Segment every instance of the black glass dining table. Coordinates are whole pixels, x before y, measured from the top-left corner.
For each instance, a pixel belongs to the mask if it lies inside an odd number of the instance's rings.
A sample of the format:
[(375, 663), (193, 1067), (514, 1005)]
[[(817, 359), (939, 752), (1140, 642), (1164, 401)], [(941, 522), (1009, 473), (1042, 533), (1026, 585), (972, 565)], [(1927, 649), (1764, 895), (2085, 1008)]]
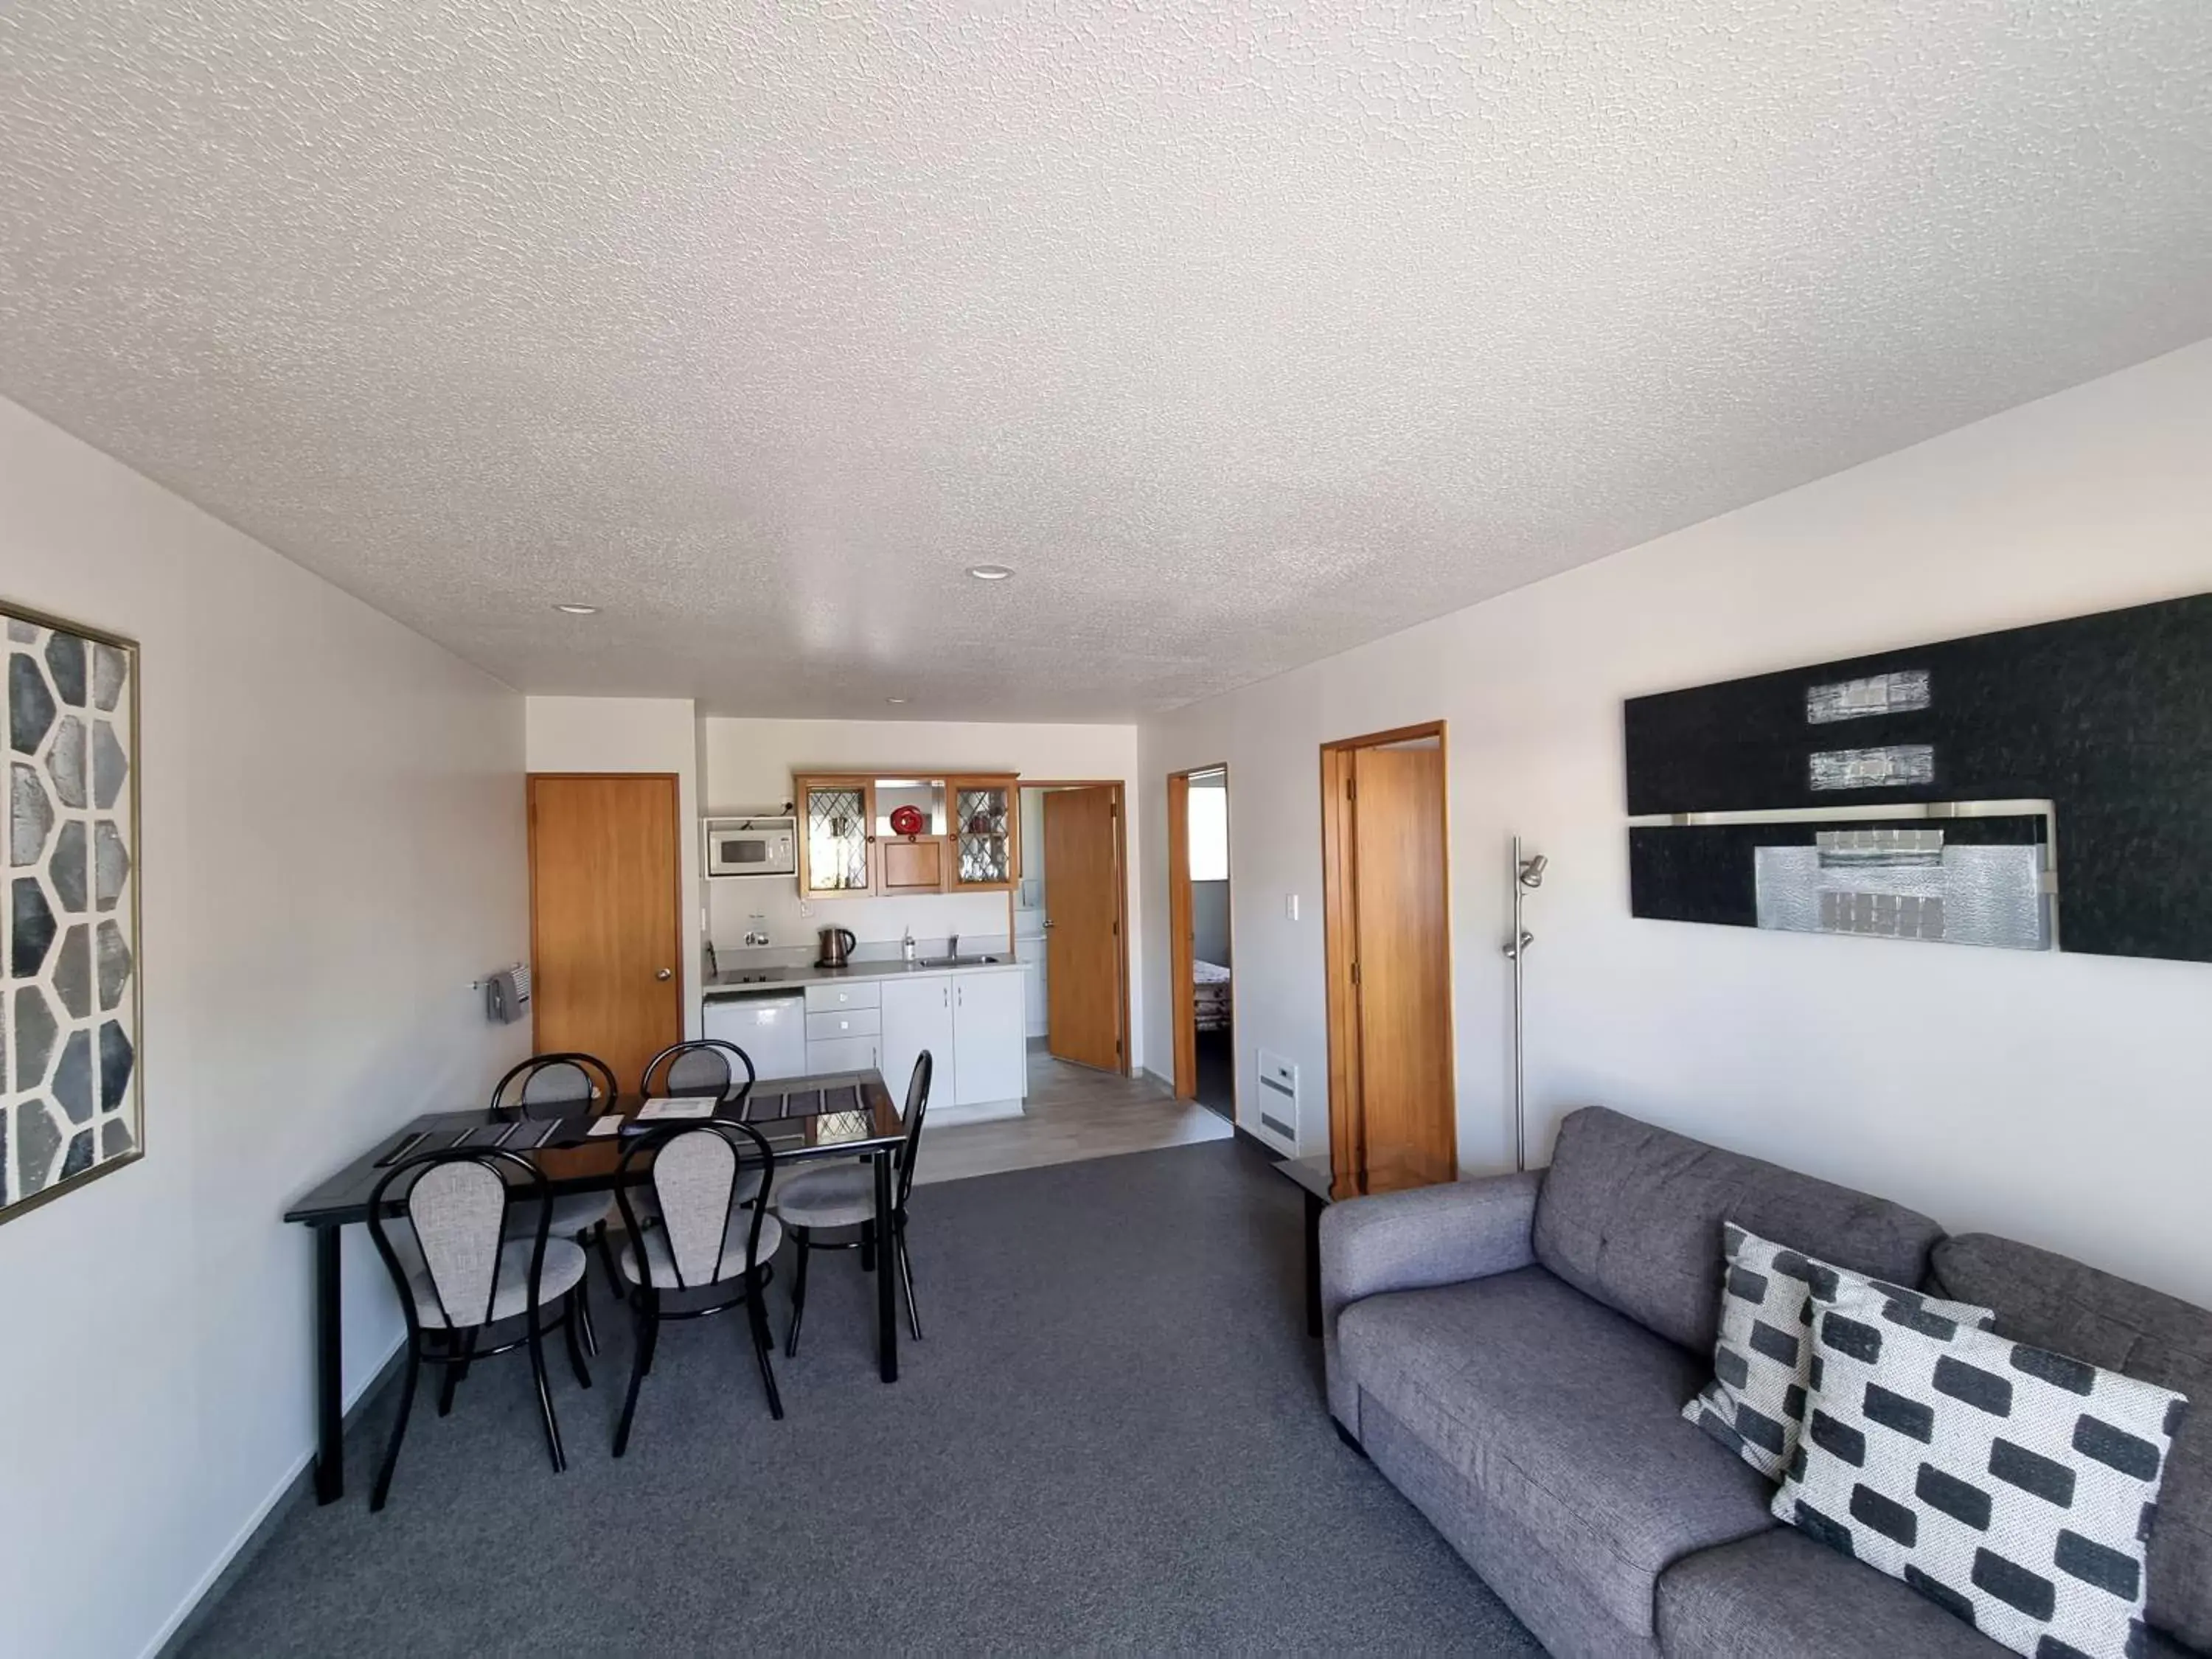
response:
[[(482, 1109), (425, 1114), (395, 1129), (290, 1206), (284, 1219), (311, 1230), (314, 1260), (313, 1384), (318, 1443), (314, 1485), (319, 1504), (343, 1497), (343, 1324), (340, 1239), (342, 1228), (368, 1221), (369, 1195), (387, 1170), (412, 1154), (465, 1144), (501, 1147), (527, 1158), (543, 1173), (554, 1196), (613, 1189), (629, 1135), (590, 1132), (610, 1112), (633, 1120), (642, 1101), (626, 1095), (614, 1103), (550, 1103), (534, 1109), (547, 1115), (515, 1119)], [(813, 1159), (866, 1158), (872, 1165), (875, 1237), (891, 1237), (893, 1170), (904, 1133), (899, 1109), (876, 1069), (756, 1082), (747, 1092), (719, 1104), (714, 1116), (747, 1124), (763, 1136), (775, 1156), (778, 1175), (789, 1164)], [(876, 1276), (878, 1340), (881, 1380), (894, 1383), (899, 1376), (894, 1273), (880, 1267)]]

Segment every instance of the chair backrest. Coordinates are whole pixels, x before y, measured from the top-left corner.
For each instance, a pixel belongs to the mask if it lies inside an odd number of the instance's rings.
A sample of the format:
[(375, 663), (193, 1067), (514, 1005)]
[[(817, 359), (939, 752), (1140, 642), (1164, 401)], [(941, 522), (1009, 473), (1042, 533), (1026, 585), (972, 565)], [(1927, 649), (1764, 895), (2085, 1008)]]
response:
[(743, 1099), (755, 1081), (755, 1070), (750, 1057), (734, 1043), (715, 1038), (680, 1042), (664, 1049), (648, 1063), (641, 1080), (641, 1093), (647, 1097), (714, 1096), (726, 1102)]
[(561, 1116), (565, 1108), (599, 1102), (601, 1110), (611, 1110), (618, 1091), (612, 1070), (605, 1062), (589, 1054), (569, 1052), (537, 1055), (519, 1063), (502, 1077), (492, 1093), (490, 1109), (497, 1115), (508, 1118)]
[(390, 1233), (386, 1206), (396, 1201), (407, 1223), (437, 1305), (449, 1328), (469, 1328), (489, 1323), (497, 1286), (499, 1261), (510, 1203), (535, 1203), (537, 1218), (529, 1284), (529, 1310), (534, 1321), (538, 1310), (537, 1285), (548, 1237), (550, 1186), (542, 1172), (520, 1155), (499, 1148), (447, 1147), (408, 1158), (387, 1171), (373, 1189), (368, 1205), (371, 1237), (396, 1285), (412, 1334), (419, 1323), (412, 1278)]
[(911, 1073), (902, 1117), (906, 1136), (902, 1148), (897, 1197), (898, 1208), (903, 1210), (913, 1185), (920, 1139), (933, 1075), (933, 1056), (927, 1049), (919, 1055)]
[[(649, 1189), (654, 1209), (651, 1220), (661, 1230), (679, 1288), (691, 1288), (719, 1283), (726, 1274), (730, 1224), (747, 1199), (752, 1200), (746, 1262), (757, 1261), (763, 1220), (769, 1206), (775, 1158), (764, 1138), (750, 1126), (719, 1120), (679, 1124), (639, 1137), (623, 1153), (617, 1176), (617, 1196), (629, 1234), (642, 1247), (647, 1228), (635, 1200), (641, 1189)], [(760, 1172), (757, 1188), (744, 1178), (750, 1169)]]

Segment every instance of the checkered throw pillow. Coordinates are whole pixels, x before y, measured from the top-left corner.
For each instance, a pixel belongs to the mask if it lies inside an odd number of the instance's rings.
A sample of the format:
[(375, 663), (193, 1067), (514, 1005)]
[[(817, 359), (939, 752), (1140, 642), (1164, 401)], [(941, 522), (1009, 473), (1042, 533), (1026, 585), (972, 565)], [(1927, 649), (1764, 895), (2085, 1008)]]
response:
[[(1815, 1286), (1832, 1295), (1845, 1281), (1863, 1285), (1879, 1283), (1766, 1241), (1731, 1223), (1723, 1224), (1726, 1262), (1713, 1379), (1681, 1413), (1771, 1480), (1779, 1480), (1797, 1445), (1804, 1413), (1812, 1353), (1810, 1339)], [(1960, 1323), (1990, 1326), (1995, 1318), (1989, 1310), (1936, 1300), (1882, 1284), (1885, 1294)]]
[(1833, 1298), (1820, 1297), (1810, 1411), (1800, 1448), (1772, 1504), (1773, 1512), (1816, 1539), (1906, 1583), (2002, 1644), (2037, 1659), (2140, 1659), (2144, 1651), (2144, 1555), (2166, 1455), (2187, 1402), (2170, 1390), (1959, 1325), (1869, 1286), (1839, 1285)]

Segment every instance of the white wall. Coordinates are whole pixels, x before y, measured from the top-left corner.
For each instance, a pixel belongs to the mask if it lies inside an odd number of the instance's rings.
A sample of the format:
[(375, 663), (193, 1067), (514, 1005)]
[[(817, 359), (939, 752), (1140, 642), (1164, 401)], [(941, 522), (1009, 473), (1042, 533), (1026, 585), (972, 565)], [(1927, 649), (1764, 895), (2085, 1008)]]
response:
[(699, 773), (702, 746), (692, 702), (685, 699), (532, 696), (526, 699), (526, 767), (531, 773), (551, 772), (676, 774), (678, 781), (679, 869), (683, 899), (679, 910), (679, 950), (686, 1036), (699, 1036), (702, 934)]
[[(1626, 696), (2212, 589), (2212, 343), (2202, 343), (1332, 659), (1148, 722), (1142, 733), (1148, 977), (1165, 983), (1164, 775), (1173, 769), (1229, 761), (1238, 966), (1237, 1036), (1249, 1117), (1254, 1049), (1264, 1044), (1302, 1065), (1301, 1147), (1328, 1144), (1317, 748), (1321, 742), (1441, 716), (1448, 720), (1461, 1161), (1478, 1171), (1510, 1164), (1505, 963), (1507, 839), (1517, 831), (1553, 860), (1530, 910), (1528, 1085), (1534, 1151), (1546, 1155), (1558, 1117), (1595, 1101), (1917, 1205), (1956, 1230), (1996, 1229), (2212, 1304), (2203, 1179), (2212, 1160), (2212, 965), (2078, 956), (2039, 955), (1633, 921), (1628, 908), (1620, 703)], [(1154, 996), (1148, 1041), (1168, 1052), (1168, 1002)], [(1296, 892), (1304, 920), (1286, 921), (1285, 895)]]
[[(1135, 816), (1138, 737), (1134, 726), (995, 722), (862, 721), (762, 720), (711, 717), (702, 721), (709, 811), (755, 808), (790, 799), (794, 771), (1013, 772), (1032, 781), (1121, 781)], [(776, 946), (811, 944), (817, 927), (849, 927), (863, 942), (896, 941), (909, 925), (918, 938), (936, 939), (952, 930), (972, 938), (1006, 936), (1008, 914), (1004, 895), (961, 895), (891, 899), (816, 899), (801, 909), (794, 883), (747, 878), (709, 882), (709, 910), (718, 949), (740, 945), (750, 915), (763, 915)], [(1136, 881), (1144, 852), (1140, 816), (1128, 826), (1132, 975), (1132, 1046), (1141, 1066), (1145, 1026), (1139, 976), (1143, 937)]]
[[(12, 404), (0, 402), (0, 597), (142, 641), (142, 881), (146, 1158), (0, 1227), (0, 1617), (9, 1652), (25, 1655), (133, 1655), (155, 1646), (304, 1462), (312, 1447), (309, 1238), (279, 1218), (286, 1204), (426, 1103), (476, 1100), (523, 1047), (516, 1030), (489, 1027), (467, 982), (526, 951), (522, 699), (441, 649)], [(345, 1255), (349, 1402), (400, 1340), (401, 1318), (365, 1237), (350, 1237)]]

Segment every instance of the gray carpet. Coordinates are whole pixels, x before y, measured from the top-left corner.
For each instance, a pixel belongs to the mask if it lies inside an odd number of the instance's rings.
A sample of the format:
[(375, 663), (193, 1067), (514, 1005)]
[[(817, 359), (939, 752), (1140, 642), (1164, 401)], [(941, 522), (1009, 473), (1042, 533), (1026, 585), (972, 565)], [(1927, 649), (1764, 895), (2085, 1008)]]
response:
[[(1335, 1439), (1321, 1399), (1320, 1346), (1304, 1334), (1301, 1195), (1246, 1146), (1224, 1141), (917, 1188), (914, 1251), (927, 1341), (905, 1345), (902, 1381), (887, 1388), (874, 1378), (867, 1287), (853, 1252), (817, 1257), (800, 1356), (777, 1363), (787, 1419), (769, 1419), (740, 1314), (665, 1328), (626, 1459), (608, 1455), (631, 1346), (597, 1285), (604, 1348), (587, 1394), (560, 1363), (552, 1372), (571, 1468), (550, 1472), (520, 1353), (480, 1365), (446, 1420), (422, 1391), (386, 1511), (369, 1516), (365, 1498), (397, 1391), (373, 1404), (350, 1436), (347, 1500), (327, 1510), (300, 1503), (202, 1626), (188, 1651), (198, 1656), (822, 1651), (1301, 1650), (1535, 1654), (1540, 1650), (1498, 1601), (1369, 1465)], [(769, 1294), (779, 1339), (788, 1310), (781, 1283)]]

